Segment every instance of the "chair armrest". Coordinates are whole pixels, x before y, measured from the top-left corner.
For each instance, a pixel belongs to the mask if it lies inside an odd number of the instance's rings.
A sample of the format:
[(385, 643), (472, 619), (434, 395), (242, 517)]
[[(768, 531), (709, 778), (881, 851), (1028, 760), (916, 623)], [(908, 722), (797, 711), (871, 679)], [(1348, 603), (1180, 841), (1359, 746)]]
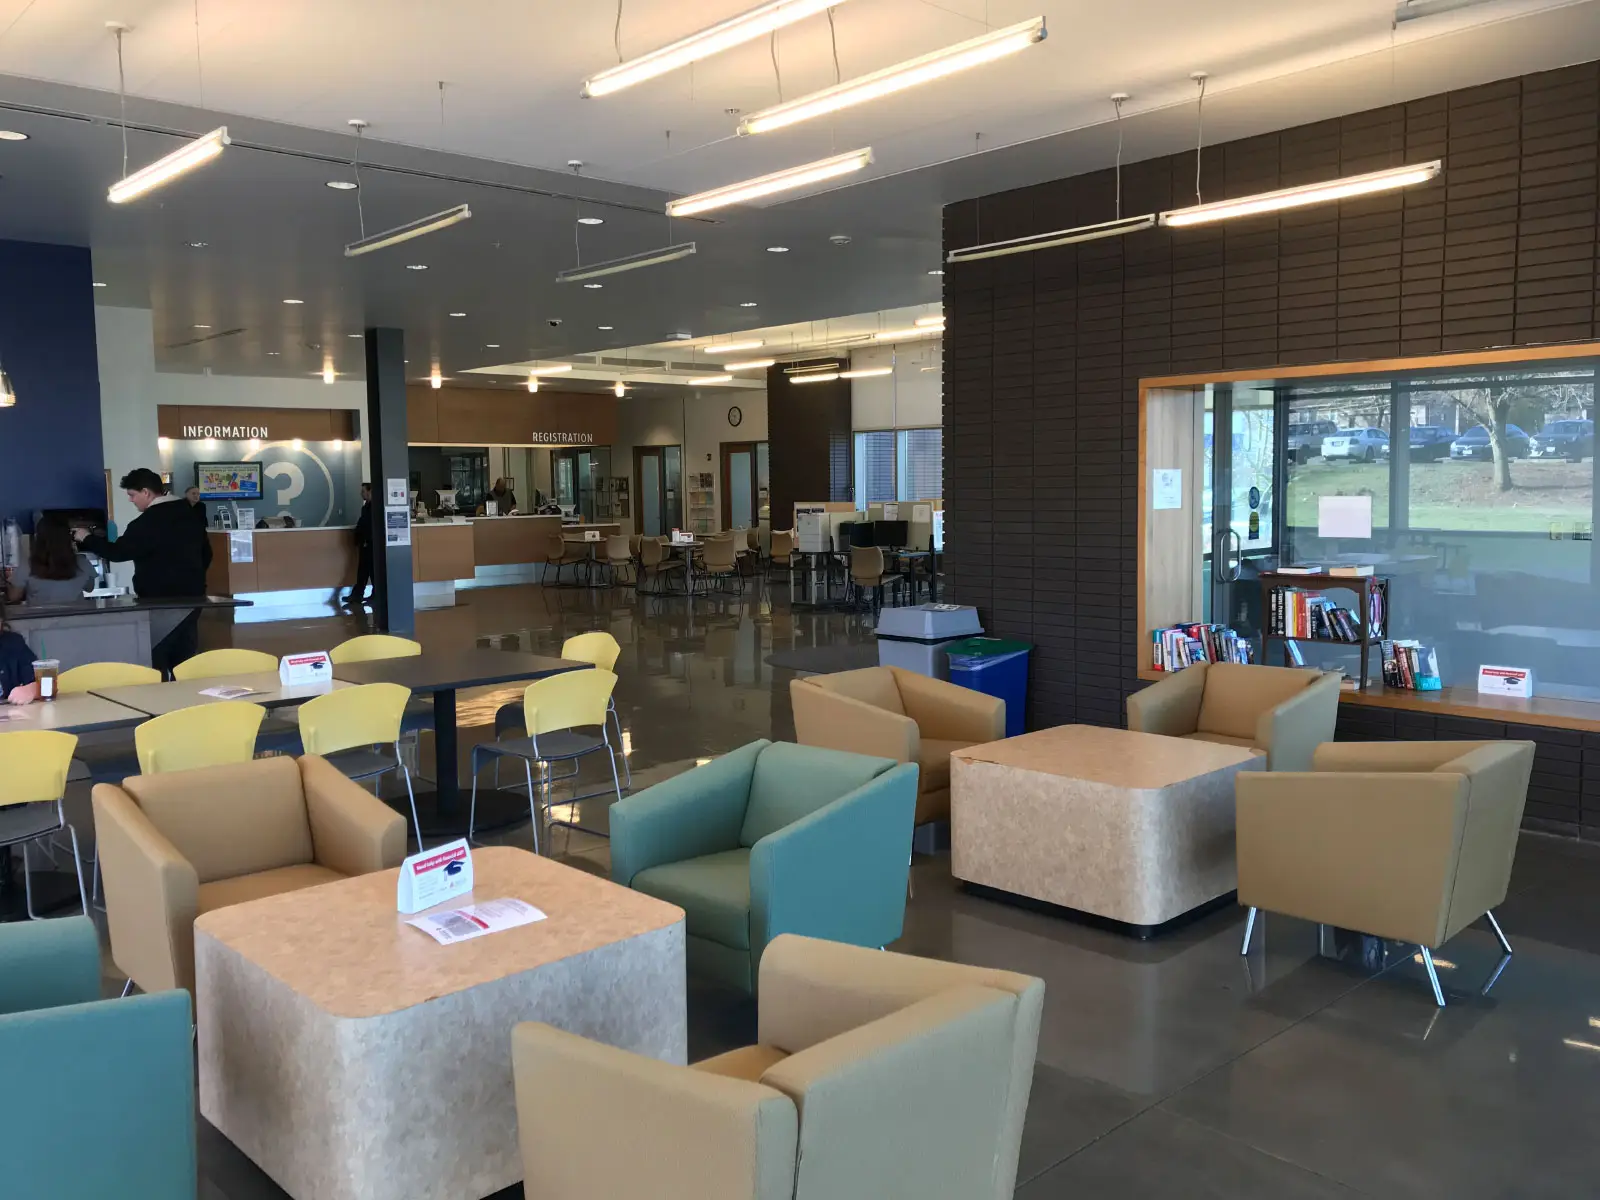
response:
[(751, 951), (757, 961), (768, 942), (783, 932), (866, 946), (883, 946), (898, 939), (902, 931), (914, 823), (919, 767), (903, 763), (844, 796), (756, 842), (751, 851)]
[(1430, 772), (1462, 755), (1486, 746), (1501, 745), (1495, 742), (1445, 741), (1415, 742), (1330, 742), (1319, 745), (1313, 753), (1311, 768), (1319, 772)]
[(321, 756), (307, 755), (298, 759), (313, 845), (314, 862), (349, 877), (400, 866), (407, 848), (407, 820), (352, 780), (348, 779)]
[(516, 1024), (510, 1041), (526, 1194), (548, 1200), (588, 1200), (592, 1197), (650, 1197), (654, 1200), (788, 1200), (793, 1196), (798, 1137), (798, 1113), (791, 1099), (761, 1084), (669, 1064), (534, 1023)]
[(1262, 714), (1257, 721), (1255, 746), (1268, 752), (1268, 771), (1309, 771), (1312, 766), (1314, 752), (1319, 745), (1334, 741), (1341, 682), (1336, 674), (1326, 674), (1289, 699)]
[(0, 933), (0, 1015), (91, 1002), (101, 999), (100, 981), (101, 971), (99, 940), (93, 924), (87, 917), (9, 924)]
[(627, 887), (638, 873), (651, 867), (736, 848), (748, 803), (756, 760), (769, 741), (759, 740), (613, 804), (609, 814), (612, 880)]
[(1392, 939), (1434, 947), (1441, 944), (1467, 813), (1467, 780), (1454, 773), (1346, 773), (1244, 772), (1236, 778), (1238, 903)]
[(101, 783), (92, 791), (98, 861), (103, 878), (112, 954), (115, 964), (146, 993), (178, 988), (194, 989), (193, 923), (198, 913), (198, 876), (194, 869), (121, 787)]
[(824, 689), (797, 678), (789, 683), (797, 743), (878, 757), (891, 758), (900, 763), (918, 762), (920, 739), (917, 723), (910, 718)]
[(898, 668), (892, 669), (907, 716), (916, 723), (920, 737), (924, 739), (962, 742), (977, 746), (1005, 738), (1006, 713), (1004, 700), (951, 683)]
[(1196, 732), (1206, 681), (1205, 664), (1196, 664), (1180, 671), (1129, 696), (1126, 703), (1128, 729), (1133, 731), (1172, 736), (1184, 736)]
[(192, 1016), (187, 992), (166, 992), (88, 1003), (0, 1017), (0, 1061), (4, 1061), (8, 1087), (0, 1105), (6, 1145), (16, 1149), (6, 1157), (6, 1195), (18, 1197), (194, 1197), (197, 1181)]

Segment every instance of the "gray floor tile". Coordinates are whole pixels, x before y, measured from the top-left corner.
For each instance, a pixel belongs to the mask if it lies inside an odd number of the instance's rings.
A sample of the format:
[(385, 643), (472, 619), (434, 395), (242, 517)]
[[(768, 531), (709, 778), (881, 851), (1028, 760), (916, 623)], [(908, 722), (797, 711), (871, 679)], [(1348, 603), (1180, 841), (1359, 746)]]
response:
[(1031, 1180), (1125, 1122), (1146, 1107), (1147, 1102), (1098, 1081), (1075, 1076), (1057, 1068), (1039, 1064), (1035, 1068), (1020, 1153), (1017, 1181), (1019, 1185)]

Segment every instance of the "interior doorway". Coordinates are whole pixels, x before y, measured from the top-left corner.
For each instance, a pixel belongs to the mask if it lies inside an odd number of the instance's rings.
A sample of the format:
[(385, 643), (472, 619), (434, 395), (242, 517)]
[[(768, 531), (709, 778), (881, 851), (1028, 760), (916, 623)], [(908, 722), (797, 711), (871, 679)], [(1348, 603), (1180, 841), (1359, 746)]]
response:
[(638, 515), (638, 534), (649, 537), (667, 536), (674, 529), (682, 527), (682, 447), (678, 445), (664, 446), (636, 446), (634, 452), (634, 483)]
[(770, 491), (768, 457), (768, 442), (721, 443), (722, 489), (721, 517), (723, 530), (755, 527), (770, 520)]

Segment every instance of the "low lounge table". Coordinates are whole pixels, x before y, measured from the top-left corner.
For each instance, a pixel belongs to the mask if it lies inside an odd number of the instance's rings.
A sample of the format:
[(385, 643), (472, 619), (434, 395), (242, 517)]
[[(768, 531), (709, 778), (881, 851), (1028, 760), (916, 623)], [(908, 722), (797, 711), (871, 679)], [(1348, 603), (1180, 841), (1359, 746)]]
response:
[(952, 873), (978, 890), (1028, 898), (1121, 923), (1140, 936), (1236, 890), (1234, 778), (1240, 770), (1264, 770), (1265, 758), (1254, 750), (1104, 727), (1069, 725), (956, 751), (952, 756), (951, 797)]
[(576, 1034), (680, 1065), (687, 1059), (684, 911), (674, 906), (516, 848), (494, 847), (474, 850), (475, 893), (440, 907), (513, 897), (546, 912), (546, 920), (449, 946), (439, 945), (395, 911), (396, 869), (214, 910), (195, 921), (199, 1102), (201, 1113), (296, 1200), (461, 1200), (487, 1196), (522, 1180), (511, 1062), (511, 1031), (518, 1022), (542, 1021)]

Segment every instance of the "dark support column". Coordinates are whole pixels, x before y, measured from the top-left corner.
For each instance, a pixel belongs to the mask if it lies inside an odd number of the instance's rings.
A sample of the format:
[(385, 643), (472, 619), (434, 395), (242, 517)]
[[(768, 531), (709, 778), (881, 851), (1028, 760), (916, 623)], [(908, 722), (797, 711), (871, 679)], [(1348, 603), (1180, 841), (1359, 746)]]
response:
[[(795, 502), (845, 501), (853, 498), (851, 383), (847, 380), (793, 386), (784, 368), (799, 365), (785, 362), (768, 370), (769, 469), (772, 522), (775, 529), (791, 527)], [(818, 367), (836, 365), (832, 359), (805, 364)]]
[(365, 333), (367, 397), (367, 433), (371, 462), (375, 622), (379, 630), (402, 636), (414, 634), (412, 545), (389, 545), (386, 534), (385, 513), (388, 480), (410, 481), (404, 363), (403, 330), (388, 328), (368, 328)]

